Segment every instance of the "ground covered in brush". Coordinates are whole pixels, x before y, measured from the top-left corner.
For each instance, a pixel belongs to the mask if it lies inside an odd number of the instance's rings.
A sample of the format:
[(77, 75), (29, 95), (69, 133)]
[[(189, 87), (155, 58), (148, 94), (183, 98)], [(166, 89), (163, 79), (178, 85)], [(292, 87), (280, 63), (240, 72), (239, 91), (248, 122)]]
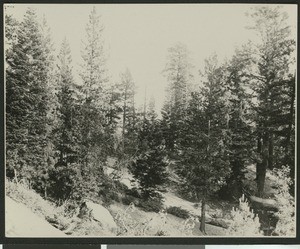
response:
[[(178, 197), (171, 193), (166, 193), (166, 204), (178, 207), (177, 213), (174, 207), (174, 215), (164, 212), (158, 212), (145, 211), (139, 207), (131, 205), (126, 205), (120, 202), (114, 201), (106, 207), (114, 219), (117, 225), (117, 229), (112, 229), (102, 226), (101, 222), (96, 221), (92, 218), (78, 218), (79, 211), (79, 206), (73, 213), (73, 214), (66, 212), (66, 204), (57, 207), (54, 203), (44, 199), (33, 190), (27, 188), (23, 185), (10, 182), (6, 182), (7, 195), (6, 200), (6, 235), (10, 237), (51, 236), (59, 237), (64, 236), (203, 236), (199, 229), (199, 220), (194, 218), (187, 219), (184, 215), (180, 219), (180, 210), (186, 210), (187, 213), (193, 214), (200, 210), (195, 205)], [(224, 228), (207, 224), (206, 231), (208, 235), (213, 235), (220, 236), (224, 235)]]
[[(7, 182), (6, 213), (6, 234), (10, 237), (27, 237), (34, 236), (38, 237), (49, 236), (61, 237), (62, 236), (152, 236), (156, 235), (161, 236), (181, 236), (185, 235), (196, 236), (200, 236), (204, 235), (199, 231), (199, 222), (180, 218), (170, 214), (164, 214), (153, 212), (146, 212), (138, 207), (133, 208), (129, 205), (125, 205), (121, 203), (115, 202), (111, 203), (107, 208), (115, 219), (119, 229), (113, 231), (103, 228), (100, 223), (92, 219), (81, 219), (77, 217), (79, 209), (71, 216), (68, 214), (64, 213), (64, 206), (58, 207), (52, 203), (44, 199), (32, 190), (28, 189), (21, 184), (17, 185), (15, 183)], [(217, 226), (207, 225), (207, 235), (224, 235), (224, 229)], [(168, 194), (169, 198), (173, 195)], [(173, 200), (172, 204), (175, 204)]]
[[(10, 181), (6, 181), (6, 217), (7, 223), (6, 232), (7, 236), (16, 237), (29, 236), (53, 236), (57, 237), (64, 236), (224, 236), (228, 235), (228, 228), (231, 223), (231, 209), (238, 204), (232, 202), (228, 202), (215, 199), (208, 202), (206, 210), (206, 235), (199, 231), (200, 226), (199, 219), (201, 212), (200, 204), (187, 200), (177, 193), (175, 189), (171, 187), (166, 188), (161, 194), (163, 198), (162, 205), (154, 201), (144, 202), (139, 198), (138, 193), (131, 181), (131, 176), (127, 171), (123, 171), (113, 191), (105, 191), (96, 199), (86, 201), (102, 208), (108, 211), (108, 215), (113, 219), (106, 224), (94, 215), (89, 214), (82, 215), (82, 211), (80, 205), (70, 210), (68, 201), (58, 206), (49, 200), (43, 198), (33, 190), (28, 188), (22, 184), (17, 184)], [(245, 183), (250, 191), (255, 173), (251, 167), (249, 167)], [(268, 175), (267, 182), (267, 186), (270, 197), (274, 190), (271, 186), (272, 179)], [(109, 167), (105, 169), (106, 174), (111, 177), (116, 173), (114, 169)]]

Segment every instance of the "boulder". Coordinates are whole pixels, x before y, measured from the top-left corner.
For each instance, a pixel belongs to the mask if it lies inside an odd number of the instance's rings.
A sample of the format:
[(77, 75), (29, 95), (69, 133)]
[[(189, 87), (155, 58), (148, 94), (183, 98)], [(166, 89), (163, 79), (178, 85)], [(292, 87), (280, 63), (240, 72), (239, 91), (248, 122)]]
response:
[(94, 203), (90, 201), (86, 201), (82, 203), (78, 216), (79, 218), (83, 218), (87, 217), (93, 219), (97, 221), (104, 227), (108, 228), (112, 230), (117, 229), (117, 226), (112, 216), (108, 210), (106, 208), (99, 204)]

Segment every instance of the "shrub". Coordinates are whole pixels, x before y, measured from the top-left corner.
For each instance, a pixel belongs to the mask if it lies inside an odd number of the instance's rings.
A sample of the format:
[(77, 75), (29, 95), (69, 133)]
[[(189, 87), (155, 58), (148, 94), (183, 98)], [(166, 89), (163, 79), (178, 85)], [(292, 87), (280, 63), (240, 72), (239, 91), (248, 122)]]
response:
[(275, 199), (278, 204), (279, 211), (275, 214), (279, 219), (276, 225), (275, 233), (281, 236), (296, 236), (296, 230), (295, 207), (295, 202), (294, 198), (290, 194), (289, 189), (292, 184), (292, 179), (288, 176), (290, 175), (290, 171), (289, 167), (283, 167), (280, 169), (274, 169), (272, 173), (276, 178), (276, 186), (278, 190), (278, 194), (275, 195)]
[(121, 197), (126, 191), (128, 189), (126, 185), (116, 180), (114, 181), (108, 178), (104, 178), (102, 183), (100, 187), (98, 192), (98, 196), (102, 198), (103, 202), (107, 205), (113, 204), (112, 203), (112, 201), (116, 201), (119, 202), (121, 201)]
[(165, 231), (161, 230), (159, 230), (159, 232), (158, 230), (154, 236), (167, 236), (168, 235)]
[(149, 199), (144, 201), (140, 201), (137, 205), (145, 211), (148, 212), (154, 212), (158, 213), (163, 207), (162, 200), (158, 198), (154, 198), (156, 199)]
[(253, 212), (250, 208), (248, 203), (244, 195), (239, 199), (239, 207), (235, 209), (235, 208), (232, 209), (231, 214), (232, 217), (231, 224), (227, 230), (227, 234), (233, 236), (231, 235), (238, 236), (261, 236), (263, 235), (261, 231), (260, 230), (260, 224), (259, 219)]
[(180, 218), (186, 219), (190, 217), (189, 213), (188, 211), (181, 208), (179, 207), (173, 206), (166, 209), (167, 213), (171, 214)]
[(128, 191), (128, 189), (127, 185), (126, 185), (123, 183), (119, 181), (114, 181), (115, 187), (118, 191), (124, 193)]
[(132, 196), (127, 195), (123, 197), (122, 200), (121, 200), (124, 205), (130, 205), (132, 203), (136, 203), (136, 198), (135, 198)]
[(76, 215), (79, 210), (78, 202), (77, 204), (75, 201), (70, 200), (68, 201), (64, 201), (62, 205), (57, 207), (56, 209), (59, 214), (66, 217), (71, 218)]
[(135, 229), (137, 226), (138, 225), (136, 221), (133, 219), (132, 214), (135, 210), (135, 206), (133, 203), (129, 203), (131, 204), (124, 210), (120, 210), (116, 215), (114, 218), (114, 219), (118, 225), (118, 229), (117, 236), (122, 235), (134, 235), (136, 234), (136, 230)]
[(137, 198), (141, 198), (141, 194), (137, 188), (133, 188), (131, 189), (127, 189), (126, 194)]
[(111, 193), (110, 191), (109, 197), (110, 199), (116, 201), (116, 202), (120, 202), (120, 199), (119, 194), (113, 191)]
[(112, 204), (113, 200), (114, 201), (120, 202), (120, 198), (117, 192), (116, 192), (112, 190), (106, 190), (108, 189), (99, 191), (99, 195), (102, 199), (104, 203), (104, 204), (108, 205)]
[(71, 198), (74, 196), (71, 196), (75, 187), (79, 180), (77, 174), (76, 169), (79, 165), (73, 164), (69, 166), (71, 167), (67, 167), (63, 165), (56, 165), (56, 167), (49, 170), (48, 175), (49, 173), (49, 180), (50, 184), (49, 189), (49, 196), (50, 196), (56, 200), (66, 200)]

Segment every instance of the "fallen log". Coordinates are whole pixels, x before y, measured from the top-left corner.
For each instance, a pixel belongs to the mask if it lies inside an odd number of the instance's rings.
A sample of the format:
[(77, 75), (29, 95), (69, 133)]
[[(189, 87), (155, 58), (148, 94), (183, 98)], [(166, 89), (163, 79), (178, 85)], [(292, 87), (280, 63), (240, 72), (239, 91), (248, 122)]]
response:
[(269, 210), (278, 211), (278, 205), (276, 201), (277, 200), (271, 199), (265, 199), (258, 197), (254, 196), (250, 196), (251, 205), (253, 208), (262, 209), (267, 209)]
[(216, 226), (227, 229), (229, 226), (226, 222), (227, 221), (225, 221), (221, 219), (211, 219), (211, 220), (204, 222), (207, 224), (213, 225)]

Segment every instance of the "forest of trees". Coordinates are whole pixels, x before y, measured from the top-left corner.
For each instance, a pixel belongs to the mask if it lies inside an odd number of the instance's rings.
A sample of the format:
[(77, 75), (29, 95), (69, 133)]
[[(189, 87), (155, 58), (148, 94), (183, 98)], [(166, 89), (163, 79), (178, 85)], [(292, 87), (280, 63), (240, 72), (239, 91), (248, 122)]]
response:
[(55, 52), (46, 19), (40, 20), (35, 10), (29, 7), (21, 21), (10, 15), (5, 15), (6, 103), (6, 176), (17, 183), (24, 182), (43, 196), (60, 203), (67, 199), (78, 203), (86, 197), (99, 197), (99, 192), (109, 180), (103, 170), (109, 158), (115, 158), (119, 167), (128, 169), (139, 184), (142, 197), (146, 200), (159, 199), (161, 188), (169, 183), (169, 172), (173, 170), (180, 180), (179, 190), (187, 196), (202, 203), (201, 231), (205, 231), (205, 205), (207, 199), (222, 196), (230, 200), (238, 200), (244, 193), (243, 181), (247, 166), (253, 164), (256, 168), (256, 196), (263, 198), (267, 170), (279, 169), (283, 166), (288, 167), (292, 181), (289, 194), (294, 195), (295, 170), (295, 67), (296, 41), (291, 38), (286, 14), (276, 7), (255, 7), (249, 15), (252, 21), (251, 29), (256, 33), (258, 41), (245, 44), (237, 49), (231, 58), (223, 62), (214, 54), (205, 60), (205, 68), (200, 74), (201, 82), (196, 82), (188, 48), (179, 42), (170, 48), (163, 73), (168, 83), (166, 99), (160, 115), (156, 110), (154, 97), (145, 102), (143, 107), (139, 108), (135, 101), (136, 88), (134, 79), (129, 69), (121, 72), (119, 82), (111, 82), (107, 67), (107, 55), (103, 45), (104, 41), (103, 33), (104, 23), (93, 7), (87, 20), (78, 81), (72, 68), (72, 53), (67, 38), (62, 41), (60, 50)]

